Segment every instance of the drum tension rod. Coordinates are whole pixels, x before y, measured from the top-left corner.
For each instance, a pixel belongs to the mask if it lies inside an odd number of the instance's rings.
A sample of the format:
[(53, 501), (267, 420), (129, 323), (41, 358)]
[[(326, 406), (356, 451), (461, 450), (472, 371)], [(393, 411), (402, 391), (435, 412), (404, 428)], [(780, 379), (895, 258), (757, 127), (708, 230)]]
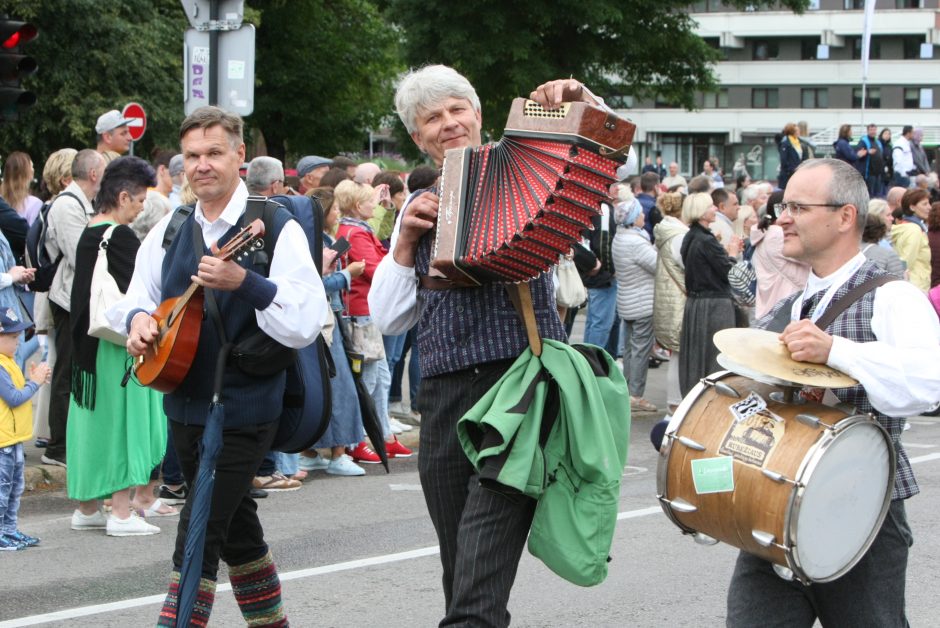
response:
[(822, 427), (828, 430), (834, 430), (835, 426), (825, 423), (818, 417), (814, 415), (806, 413), (800, 413), (795, 416), (795, 419), (800, 422), (809, 427), (817, 429)]
[(731, 386), (722, 382), (712, 380), (706, 377), (701, 379), (699, 382), (706, 386), (714, 387), (718, 393), (728, 397), (740, 399), (741, 395)]
[(697, 507), (682, 498), (677, 498), (670, 500), (663, 496), (659, 496), (660, 501), (668, 506), (673, 510), (683, 513), (690, 513), (697, 512)]
[(784, 482), (793, 484), (794, 486), (798, 486), (802, 485), (798, 482), (789, 478), (782, 474), (768, 469), (762, 469), (762, 474), (768, 478), (776, 482), (780, 483), (784, 483)]
[(752, 537), (757, 543), (763, 547), (769, 547), (773, 546), (785, 551), (788, 550), (786, 546), (776, 543), (776, 539), (774, 535), (768, 532), (757, 530), (752, 530)]

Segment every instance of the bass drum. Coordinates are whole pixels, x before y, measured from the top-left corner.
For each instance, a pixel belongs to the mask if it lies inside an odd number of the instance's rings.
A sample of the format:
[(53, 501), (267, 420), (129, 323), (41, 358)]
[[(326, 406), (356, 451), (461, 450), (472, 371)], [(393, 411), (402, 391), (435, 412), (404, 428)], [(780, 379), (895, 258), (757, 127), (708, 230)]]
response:
[(888, 433), (875, 419), (864, 415), (849, 415), (837, 408), (816, 404), (784, 401), (788, 390), (725, 371), (713, 374), (697, 385), (683, 400), (666, 430), (657, 470), (657, 495), (666, 514), (682, 531), (705, 543), (722, 541), (775, 564), (777, 572), (788, 577), (787, 569), (803, 583), (831, 581), (846, 573), (868, 551), (887, 513), (894, 483), (896, 455)]

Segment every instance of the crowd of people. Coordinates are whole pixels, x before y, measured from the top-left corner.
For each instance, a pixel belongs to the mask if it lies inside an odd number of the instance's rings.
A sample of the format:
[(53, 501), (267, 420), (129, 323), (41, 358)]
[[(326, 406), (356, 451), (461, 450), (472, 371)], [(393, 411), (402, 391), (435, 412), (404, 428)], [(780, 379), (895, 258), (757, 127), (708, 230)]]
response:
[[(240, 339), (260, 330), (285, 347), (304, 348), (322, 333), (334, 363), (331, 421), (318, 442), (298, 455), (273, 451), (283, 373), (253, 379), (226, 364), (221, 394), (228, 407), (193, 621), (208, 622), (220, 558), (229, 564), (233, 589), (246, 620), (263, 615), (269, 625), (287, 625), (275, 568), (253, 502), (271, 491), (297, 491), (312, 472), (356, 477), (381, 460), (365, 433), (359, 388), (364, 390), (381, 426), (382, 447), (391, 460), (413, 456), (397, 436), (420, 426), (419, 476), (441, 545), (446, 623), (509, 625), (508, 597), (536, 503), (531, 498), (508, 500), (470, 481), (477, 472), (459, 449), (455, 422), (502, 376), (529, 341), (504, 288), (495, 284), (467, 290), (431, 288), (418, 279), (429, 273), (430, 231), (437, 217), (437, 179), (446, 148), (481, 144), (481, 106), (472, 85), (450, 67), (430, 66), (406, 75), (396, 93), (396, 108), (412, 139), (434, 164), (405, 173), (337, 157), (305, 156), (297, 162), (293, 187), (281, 161), (263, 155), (250, 160), (243, 182), (238, 173), (246, 158), (240, 118), (212, 107), (187, 116), (180, 131), (181, 150), (154, 150), (151, 163), (128, 155), (127, 122), (116, 109), (98, 117), (96, 149), (60, 149), (47, 158), (37, 191), (31, 157), (19, 151), (6, 157), (0, 187), (0, 412), (0, 549), (22, 550), (41, 542), (16, 527), (25, 441), (35, 438), (45, 464), (66, 467), (73, 530), (104, 530), (109, 537), (159, 534), (148, 518), (180, 516), (170, 587), (159, 625), (175, 625), (191, 502), (216, 354), (224, 336)], [(648, 368), (668, 360), (667, 416), (700, 379), (720, 369), (712, 334), (730, 327), (762, 326), (808, 286), (833, 291), (827, 276), (891, 273), (906, 287), (879, 288), (868, 307), (884, 313), (891, 294), (922, 315), (926, 294), (940, 285), (940, 195), (915, 131), (906, 126), (892, 148), (888, 129), (853, 143), (848, 126), (839, 131), (834, 160), (814, 160), (795, 123), (786, 125), (780, 138), (780, 172), (776, 181), (751, 181), (746, 172), (727, 183), (716, 160), (704, 160), (700, 175), (685, 179), (676, 164), (650, 158), (636, 176), (625, 167), (584, 238), (570, 252), (587, 293), (584, 340), (620, 357), (634, 412), (658, 412), (645, 393)], [(152, 346), (159, 332), (150, 314), (164, 299), (182, 294), (192, 282), (208, 290), (227, 316), (219, 338), (207, 316), (192, 368), (176, 391), (166, 395), (125, 381), (129, 362)], [(212, 246), (233, 236), (250, 197), (306, 196), (319, 214), (323, 250), (312, 251), (309, 236), (287, 213), (274, 213), (277, 230), (265, 273), (208, 255)], [(532, 280), (533, 313), (543, 338), (566, 341), (580, 308), (557, 304), (553, 274)], [(794, 356), (825, 363), (852, 354), (824, 330), (809, 332), (798, 314), (781, 333)], [(102, 261), (125, 300), (108, 312), (113, 328), (128, 335), (127, 344), (89, 333), (95, 276)], [(931, 366), (911, 387), (909, 402), (887, 410), (868, 384), (849, 400), (880, 414), (900, 449), (897, 412), (930, 409)], [(741, 604), (729, 604), (729, 620), (752, 626), (767, 594), (755, 590), (764, 562), (742, 557), (733, 583)], [(544, 83), (530, 96), (549, 108), (569, 99), (604, 104), (577, 80)], [(877, 322), (851, 341), (899, 345)], [(905, 458), (901, 456), (898, 501), (917, 492)], [(928, 357), (936, 353), (936, 319), (923, 330)], [(167, 230), (182, 205), (190, 207), (175, 233)], [(40, 239), (37, 260), (27, 250), (34, 233)], [(52, 275), (48, 287), (36, 283), (42, 272)], [(805, 225), (826, 218), (818, 234)], [(892, 520), (903, 526), (903, 502)]]

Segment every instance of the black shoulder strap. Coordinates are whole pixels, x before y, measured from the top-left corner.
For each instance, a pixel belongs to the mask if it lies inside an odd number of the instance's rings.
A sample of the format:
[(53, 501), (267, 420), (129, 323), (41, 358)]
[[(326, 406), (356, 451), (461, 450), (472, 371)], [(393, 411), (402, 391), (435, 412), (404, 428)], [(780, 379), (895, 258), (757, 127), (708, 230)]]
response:
[(822, 316), (815, 322), (820, 329), (824, 330), (841, 314), (853, 304), (869, 292), (892, 281), (898, 281), (899, 279), (892, 275), (886, 274), (873, 277), (858, 285), (840, 298), (830, 304), (826, 309)]
[(192, 205), (183, 205), (178, 207), (175, 211), (169, 222), (165, 231), (162, 246), (164, 250), (169, 248), (186, 219), (195, 211), (195, 204)]
[(252, 255), (251, 266), (260, 267), (264, 276), (268, 276), (268, 270), (273, 256), (277, 238), (274, 231), (274, 216), (276, 211), (281, 205), (263, 196), (249, 196), (246, 202), (246, 209), (243, 215), (243, 227), (258, 219), (262, 219), (265, 229), (264, 246), (262, 250), (255, 251)]

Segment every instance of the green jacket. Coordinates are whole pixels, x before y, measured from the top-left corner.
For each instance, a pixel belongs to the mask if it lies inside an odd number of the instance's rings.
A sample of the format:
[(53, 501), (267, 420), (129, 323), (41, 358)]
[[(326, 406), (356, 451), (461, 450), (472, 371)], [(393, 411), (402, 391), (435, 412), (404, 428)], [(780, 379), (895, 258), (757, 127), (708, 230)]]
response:
[(480, 474), (481, 482), (493, 489), (511, 493), (521, 493), (538, 500), (528, 544), (529, 551), (560, 576), (583, 587), (598, 584), (605, 579), (619, 502), (621, 477), (626, 460), (630, 429), (630, 401), (626, 383), (614, 360), (604, 351), (591, 345), (570, 346), (557, 341), (543, 340), (543, 355), (537, 359), (528, 348), (497, 383), (457, 424), (458, 438), (468, 458)]

